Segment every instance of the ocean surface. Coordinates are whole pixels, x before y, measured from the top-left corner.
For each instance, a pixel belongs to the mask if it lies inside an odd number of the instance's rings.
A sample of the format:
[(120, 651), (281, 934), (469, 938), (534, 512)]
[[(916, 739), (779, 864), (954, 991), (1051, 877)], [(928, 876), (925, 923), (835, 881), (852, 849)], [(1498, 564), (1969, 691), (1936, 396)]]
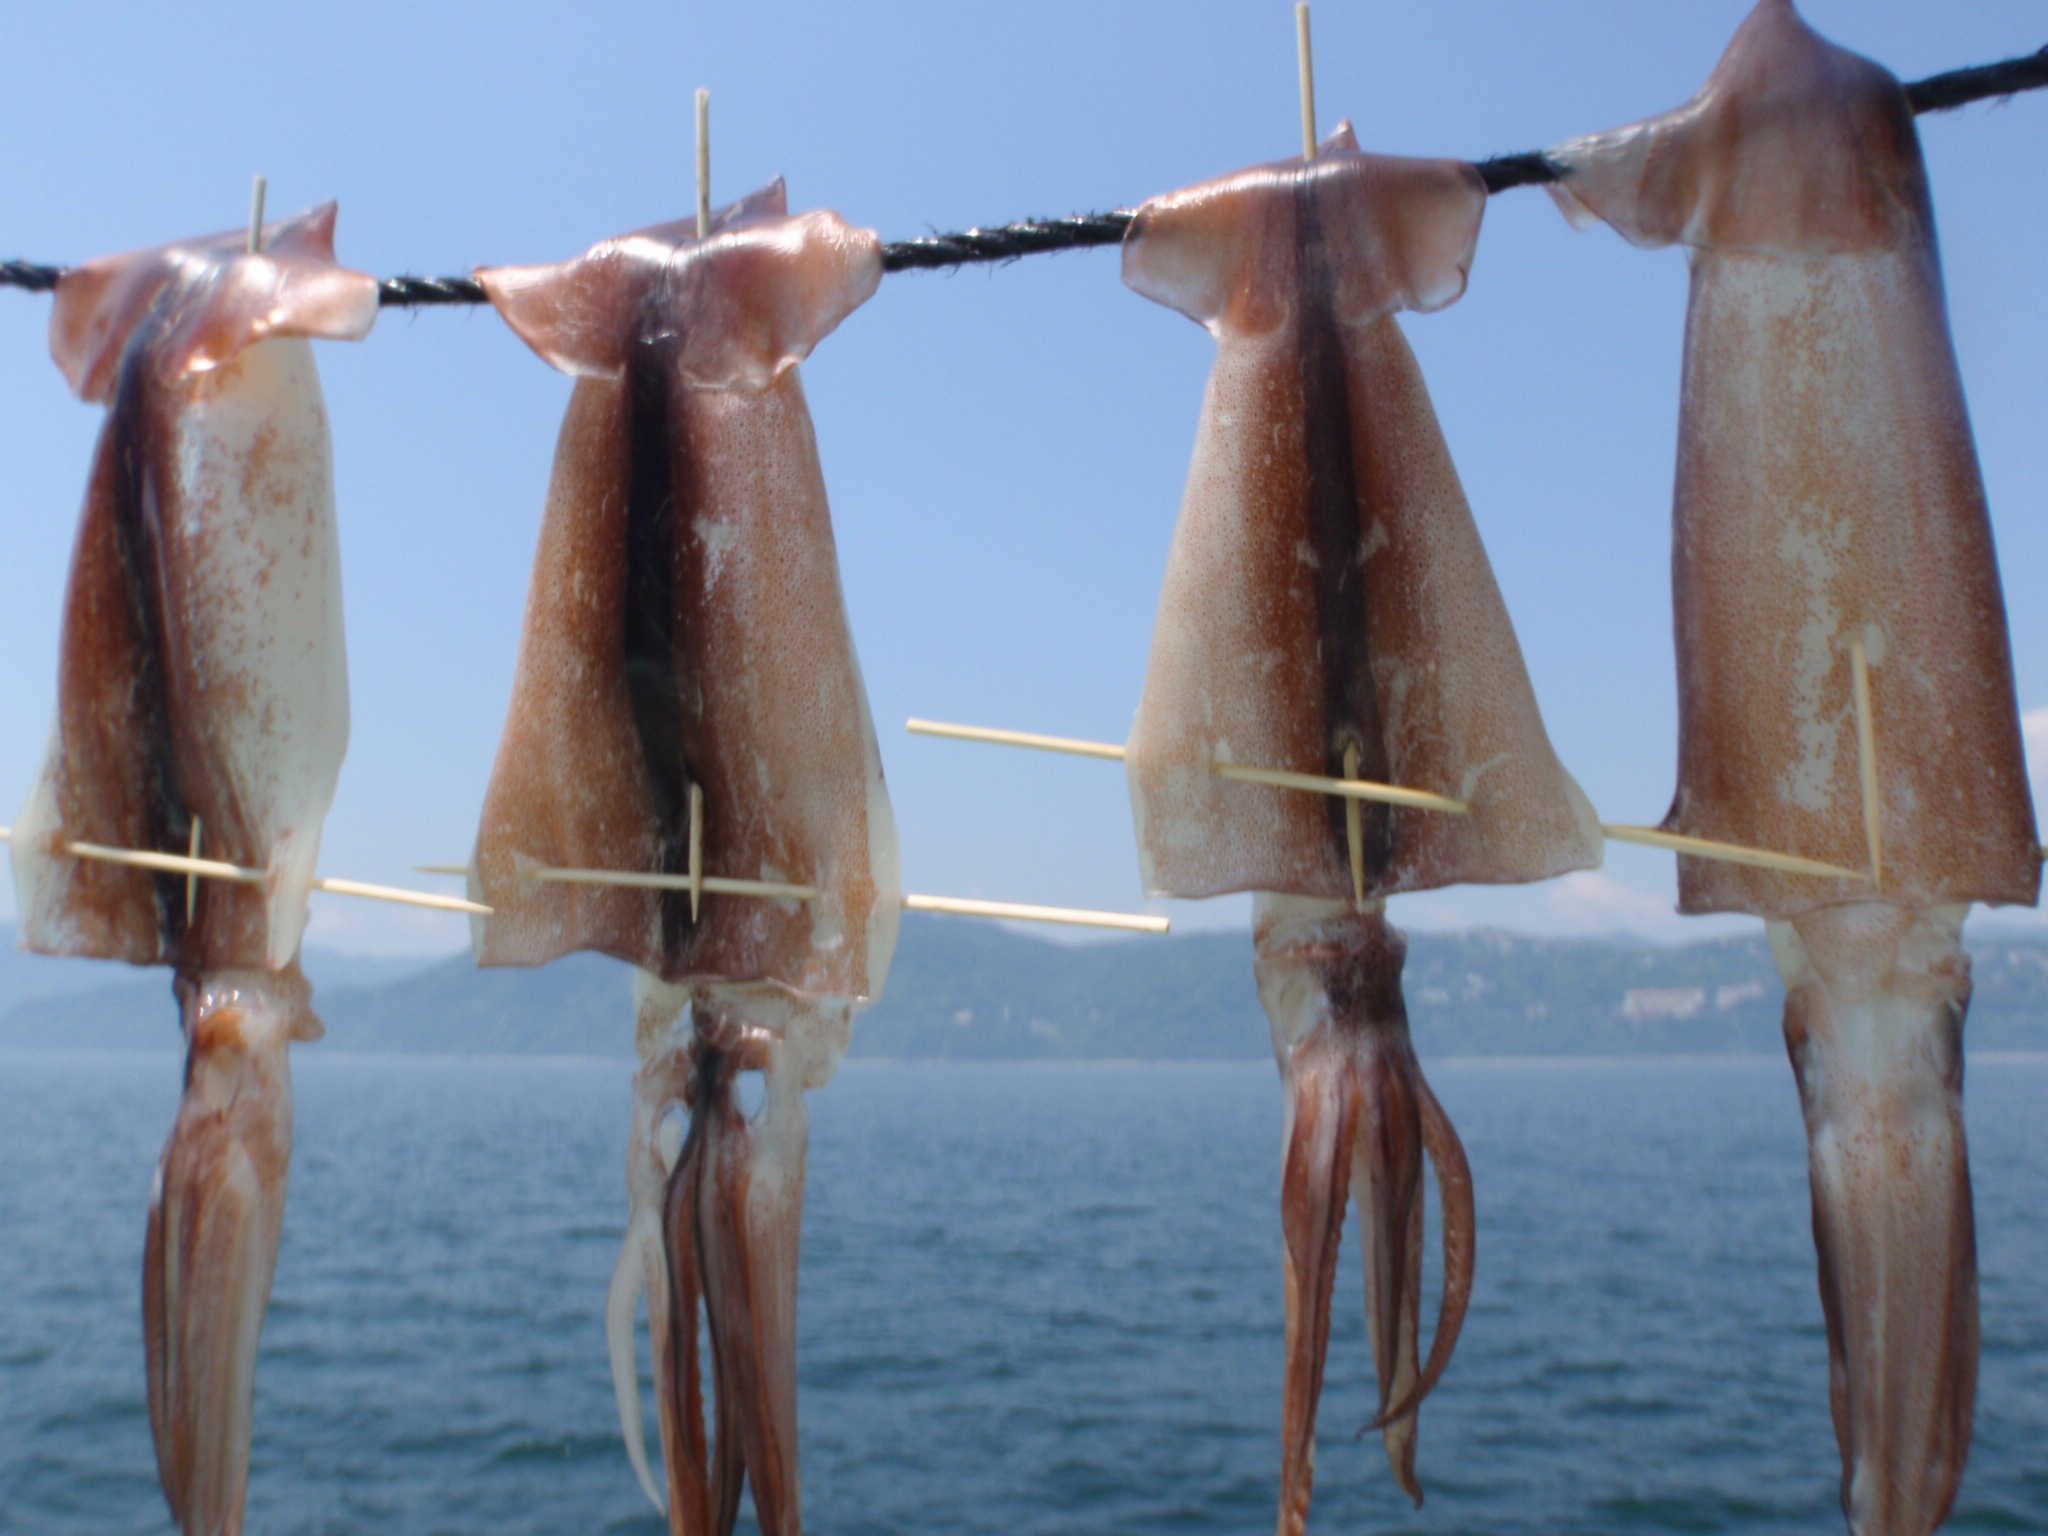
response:
[[(801, 1309), (802, 1454), (807, 1523), (817, 1533), (1240, 1533), (1270, 1530), (1275, 1504), (1282, 1317), (1278, 1225), (1279, 1089), (1271, 1065), (850, 1065), (812, 1100), (813, 1128)], [(1842, 1530), (1796, 1096), (1782, 1060), (1439, 1062), (1428, 1073), (1468, 1147), (1479, 1194), (1478, 1287), (1455, 1363), (1422, 1415), (1420, 1512), (1396, 1490), (1376, 1440), (1353, 1441), (1371, 1403), (1357, 1252), (1340, 1280), (1311, 1529), (1326, 1532), (1834, 1532)], [(660, 1533), (620, 1447), (601, 1327), (604, 1293), (622, 1235), (626, 1060), (344, 1057), (297, 1051), (298, 1141), (288, 1220), (258, 1378), (251, 1533)], [(0, 1528), (10, 1533), (167, 1532), (144, 1405), (138, 1271), (151, 1169), (177, 1097), (175, 1057), (0, 1054)], [(2048, 1059), (1978, 1057), (1967, 1097), (1980, 1233), (1984, 1345), (1973, 1461), (1951, 1530), (2048, 1531)]]

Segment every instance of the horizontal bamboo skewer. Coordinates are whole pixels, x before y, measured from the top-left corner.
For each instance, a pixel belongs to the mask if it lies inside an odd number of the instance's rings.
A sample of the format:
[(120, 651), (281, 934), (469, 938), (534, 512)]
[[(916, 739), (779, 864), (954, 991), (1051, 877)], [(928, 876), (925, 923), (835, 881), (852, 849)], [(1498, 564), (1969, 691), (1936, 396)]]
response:
[(901, 900), (905, 910), (1021, 920), (1162, 934), (1170, 932), (1170, 921), (1167, 917), (1113, 913), (992, 901), (907, 894)]
[[(900, 900), (905, 910), (998, 918), (1164, 934), (1170, 931), (1170, 920), (1163, 917), (906, 893)], [(694, 885), (690, 875), (649, 874), (625, 871), (545, 868), (535, 871), (532, 878), (553, 882), (688, 892)], [(742, 895), (774, 899), (813, 900), (820, 894), (817, 887), (699, 875), (697, 883), (705, 893)], [(421, 872), (457, 876), (468, 874), (466, 865), (416, 866)]]
[[(1347, 778), (1337, 778), (1221, 762), (1213, 765), (1216, 774), (1229, 779), (1462, 815), (1469, 813), (1469, 803), (1435, 793)], [(1126, 751), (1122, 745), (1013, 731), (942, 723), (913, 718), (906, 723), (910, 733), (950, 739), (1013, 746), (1114, 761), (1125, 761)]]
[(1817, 877), (1867, 881), (1868, 873), (1797, 856), (1667, 832), (1652, 827), (1602, 823), (1601, 831), (1607, 839), (1656, 848), (1690, 856)]
[(545, 882), (635, 888), (696, 893), (701, 892), (804, 901), (814, 900), (820, 893), (816, 886), (701, 875), (648, 873), (593, 869), (543, 867), (532, 871), (532, 878)]
[(1336, 796), (1352, 801), (1370, 801), (1458, 815), (1470, 814), (1469, 802), (1431, 792), (1348, 778), (1336, 778), (1219, 762), (1212, 766), (1219, 776), (1229, 779)]
[[(1701, 858), (1823, 878), (1874, 881), (1879, 853), (1873, 829), (1873, 871), (1860, 871), (1797, 856), (1624, 824), (1602, 824), (1605, 837)], [(1372, 783), (1218, 762), (1214, 770), (1223, 777), (1362, 800), (1371, 800), (1454, 814), (1469, 814), (1469, 802), (1428, 792)], [(1028, 733), (940, 723), (914, 719), (907, 723), (913, 733), (962, 740), (1026, 747), (1118, 760), (1126, 755), (1120, 746)], [(1866, 828), (1875, 817), (1875, 743), (1865, 752)], [(1869, 720), (1867, 672), (1860, 693), (1859, 734)], [(2048, 862), (2048, 845), (2042, 845), (2036, 854)], [(1861, 657), (1860, 641), (1853, 656)]]
[[(242, 884), (262, 884), (267, 872), (222, 861), (149, 851), (121, 849), (74, 841), (65, 850), (73, 857), (164, 873), (186, 875), (189, 882), (199, 879), (213, 879)], [(490, 915), (492, 908), (464, 899), (345, 879), (315, 878), (311, 888), (330, 894), (370, 899), (437, 910)], [(0, 841), (11, 840), (11, 828), (0, 827)]]
[(943, 738), (1013, 746), (1121, 762), (1126, 757), (1123, 745), (1013, 731), (941, 723), (912, 718), (906, 724), (911, 733)]
[[(216, 860), (138, 850), (127, 850), (73, 841), (66, 851), (79, 858), (174, 874), (186, 874), (188, 881), (204, 878), (251, 885), (263, 884), (268, 872)], [(376, 900), (431, 909), (490, 916), (491, 908), (465, 899), (345, 879), (318, 877), (313, 880), (311, 889), (331, 894)]]

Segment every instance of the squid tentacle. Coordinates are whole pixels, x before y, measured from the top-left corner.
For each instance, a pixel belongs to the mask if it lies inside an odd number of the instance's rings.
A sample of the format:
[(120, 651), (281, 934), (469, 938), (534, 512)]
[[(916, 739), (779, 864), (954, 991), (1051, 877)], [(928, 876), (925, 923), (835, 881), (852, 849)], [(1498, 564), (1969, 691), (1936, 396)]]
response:
[(634, 1345), (634, 1323), (641, 1293), (648, 1291), (650, 1319), (666, 1310), (666, 1285), (657, 1294), (654, 1289), (660, 1264), (659, 1234), (636, 1223), (628, 1231), (608, 1290), (605, 1316), (608, 1352), (625, 1447), (638, 1483), (658, 1514), (667, 1515), (667, 1502), (653, 1474), (646, 1447)]
[[(1383, 1417), (1390, 1401), (1409, 1396), (1416, 1380), (1423, 1243), (1422, 1144), (1416, 1062), (1405, 1036), (1396, 1035), (1380, 1024), (1351, 1030), (1350, 1069), (1360, 1086), (1364, 1112), (1352, 1176), (1359, 1191), (1360, 1231), (1365, 1254), (1367, 1316)], [(1423, 1498), (1415, 1472), (1417, 1425), (1412, 1416), (1391, 1415), (1384, 1429), (1387, 1457), (1401, 1487), (1419, 1506)]]
[(1281, 1536), (1301, 1536), (1313, 1489), (1315, 1420), (1323, 1383), (1333, 1291), (1361, 1107), (1358, 1083), (1328, 1022), (1319, 1024), (1292, 1052), (1287, 1065), (1288, 1131), (1282, 1198), (1286, 1316), (1286, 1362), (1283, 1413), (1283, 1467), (1278, 1530)]
[(667, 1360), (657, 1351), (664, 1458), (668, 1469), (670, 1529), (675, 1536), (727, 1536), (737, 1513), (737, 1494), (726, 1487), (737, 1480), (738, 1468), (728, 1477), (722, 1379), (716, 1358), (717, 1336), (713, 1327), (714, 1386), (721, 1415), (716, 1461), (705, 1428), (698, 1332), (699, 1309), (705, 1297), (700, 1229), (703, 1184), (711, 1137), (708, 1103), (722, 1091), (716, 1061), (695, 1060), (697, 1092), (689, 1131), (667, 1183), (663, 1214), (668, 1295), (666, 1314)]
[(1421, 1109), (1424, 1143), (1437, 1173), (1443, 1224), (1444, 1288), (1429, 1358), (1411, 1388), (1360, 1430), (1361, 1435), (1414, 1415), (1441, 1378), (1452, 1357), (1469, 1307), (1475, 1272), (1476, 1211), (1470, 1167), (1454, 1127), (1418, 1069), (1415, 1079)]

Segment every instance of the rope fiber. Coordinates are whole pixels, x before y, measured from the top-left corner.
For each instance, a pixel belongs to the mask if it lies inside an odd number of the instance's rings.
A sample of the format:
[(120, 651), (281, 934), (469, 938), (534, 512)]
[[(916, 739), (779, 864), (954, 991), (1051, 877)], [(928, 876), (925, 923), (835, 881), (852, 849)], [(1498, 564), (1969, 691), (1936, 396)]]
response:
[[(1130, 226), (1133, 210), (1029, 220), (887, 243), (883, 248), (884, 272), (951, 269), (970, 264), (1010, 262), (1031, 255), (1119, 244)], [(1996, 63), (1949, 71), (1904, 86), (1915, 114), (1949, 111), (1970, 103), (2048, 87), (2048, 46), (2037, 52)], [(481, 305), (487, 299), (474, 278), (397, 276), (380, 283), (380, 306), (402, 308)], [(1544, 150), (1498, 155), (1475, 164), (1489, 194), (1562, 180), (1562, 171)], [(54, 290), (65, 268), (11, 259), (0, 263), (0, 285), (38, 293)]]

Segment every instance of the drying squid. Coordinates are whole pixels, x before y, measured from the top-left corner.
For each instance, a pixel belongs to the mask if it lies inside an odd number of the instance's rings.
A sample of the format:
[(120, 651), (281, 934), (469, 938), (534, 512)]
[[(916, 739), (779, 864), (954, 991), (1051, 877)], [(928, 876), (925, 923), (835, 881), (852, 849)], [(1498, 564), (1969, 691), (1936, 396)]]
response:
[[(96, 449), (64, 607), (57, 718), (47, 758), (11, 840), (23, 945), (36, 951), (173, 967), (188, 1055), (182, 1104), (158, 1169), (145, 1249), (144, 1312), (149, 1408), (161, 1478), (174, 1516), (187, 1536), (230, 1536), (242, 1528), (256, 1350), (278, 1249), (293, 1125), (287, 1045), (321, 1035), (296, 958), (324, 819), (347, 745), (348, 703), (328, 424), (307, 338), (360, 339), (377, 316), (376, 281), (334, 264), (333, 204), (268, 226), (255, 253), (244, 231), (93, 262), (63, 275), (52, 320), (52, 352), (73, 389), (108, 412)], [(75, 857), (72, 844), (205, 856), (261, 873), (248, 884), (200, 880)]]
[[(825, 211), (789, 217), (780, 181), (715, 215), (705, 236), (679, 222), (608, 241), (568, 264), (478, 274), (500, 314), (546, 360), (577, 378), (558, 446), (510, 709), (472, 862), (472, 890), (495, 910), (474, 929), (480, 964), (534, 965), (576, 949), (598, 949), (638, 967), (634, 1127), (628, 1157), (629, 1221), (606, 1315), (622, 1423), (635, 1472), (678, 1536), (732, 1530), (745, 1480), (767, 1536), (800, 1532), (794, 1319), (808, 1121), (802, 1094), (829, 1081), (848, 1044), (853, 1013), (879, 995), (895, 940), (899, 906), (895, 828), (842, 596), (829, 511), (797, 364), (879, 285), (880, 241)], [(657, 1487), (643, 1445), (631, 1328), (641, 1290), (646, 1291), (667, 1491)], [(562, 868), (671, 876), (667, 890), (550, 880)], [(715, 1436), (707, 1434), (699, 1353), (699, 1311), (709, 1331)], [(765, 884), (768, 894), (684, 888), (691, 873)], [(764, 1077), (761, 1107), (746, 1114), (738, 1081), (748, 1071)], [(665, 1156), (662, 1129), (681, 1115), (688, 1132)]]
[[(1191, 897), (1254, 890), (1256, 970), (1287, 1095), (1283, 1211), (1287, 1341), (1279, 1531), (1300, 1533), (1308, 1510), (1334, 1271), (1347, 1197), (1356, 1197), (1366, 1255), (1367, 1317), (1378, 1377), (1377, 1418), (1397, 1480), (1418, 1503), (1416, 1410), (1449, 1361), (1471, 1289), (1474, 1251), (1472, 1185), (1458, 1138), (1422, 1076), (1410, 1043), (1399, 981), (1405, 943), (1383, 916), (1387, 895), (1459, 882), (1525, 882), (1599, 864), (1601, 847), (1593, 810), (1553, 753), (1497, 586), (1396, 311), (1441, 309), (1463, 294), (1486, 195), (1471, 166), (1359, 154), (1347, 124), (1312, 159), (1255, 168), (1152, 201), (1139, 211), (1124, 248), (1125, 282), (1203, 324), (1219, 341), (1127, 760), (1144, 880), (1152, 894)], [(1466, 802), (1467, 815), (1350, 800), (1221, 777), (1227, 763), (1416, 788)], [(1437, 1164), (1443, 1208), (1446, 1289), (1428, 1358), (1419, 1350), (1424, 1152)]]
[(1672, 560), (1680, 708), (1679, 780), (1666, 829), (1829, 862), (1862, 875), (1828, 879), (1681, 857), (1681, 910), (1762, 915), (1787, 988), (1784, 1031), (1807, 1123), (1812, 1208), (1846, 1516), (1857, 1536), (1925, 1536), (1953, 1504), (1969, 1445), (1977, 1350), (1975, 1249), (1961, 1097), (1961, 1033), (1971, 985), (1959, 934), (1970, 902), (2034, 903), (2040, 880), (2004, 612), (1984, 493), (1947, 324), (1927, 179), (1905, 91), (1887, 71), (1816, 36), (1787, 0), (1761, 0), (1698, 96), (1670, 114), (1563, 146), (1559, 202), (1580, 222), (1597, 215), (1638, 246), (1684, 245), (1691, 265)]

